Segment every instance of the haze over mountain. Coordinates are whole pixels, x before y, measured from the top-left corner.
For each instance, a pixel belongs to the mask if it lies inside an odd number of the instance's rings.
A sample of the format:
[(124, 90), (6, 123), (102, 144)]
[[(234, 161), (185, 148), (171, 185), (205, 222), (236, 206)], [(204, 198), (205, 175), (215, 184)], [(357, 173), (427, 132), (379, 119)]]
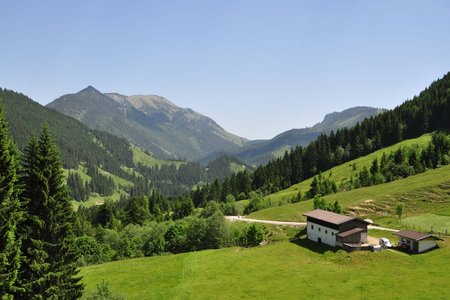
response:
[[(291, 129), (280, 134), (269, 140), (264, 140), (254, 141), (250, 143), (242, 150), (233, 154), (249, 164), (258, 165), (266, 163), (270, 160), (283, 155), (285, 151), (294, 148), (298, 145), (305, 146), (318, 137), (321, 133), (329, 133), (345, 127), (349, 128), (354, 126), (365, 119), (387, 111), (386, 109), (382, 109), (369, 107), (360, 106), (347, 109), (341, 112), (335, 112), (325, 115), (323, 121), (316, 124), (312, 127), (300, 129)], [(209, 157), (204, 159), (206, 161), (215, 157), (213, 154)]]
[(167, 157), (193, 160), (217, 151), (235, 152), (247, 144), (247, 140), (227, 132), (211, 119), (192, 110), (179, 107), (162, 97), (151, 95), (145, 95), (127, 96), (115, 93), (104, 94), (90, 86), (77, 93), (65, 95), (48, 104), (47, 107), (51, 108), (80, 121), (91, 128), (103, 130), (122, 137), (162, 158)]

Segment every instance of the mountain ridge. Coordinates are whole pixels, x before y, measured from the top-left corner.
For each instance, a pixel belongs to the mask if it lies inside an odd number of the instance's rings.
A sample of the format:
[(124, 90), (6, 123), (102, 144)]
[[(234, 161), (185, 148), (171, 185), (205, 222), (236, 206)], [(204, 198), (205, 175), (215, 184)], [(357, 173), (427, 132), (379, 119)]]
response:
[(66, 94), (46, 105), (48, 107), (75, 118), (91, 128), (103, 130), (122, 137), (162, 158), (172, 158), (194, 160), (213, 151), (224, 150), (232, 152), (247, 144), (247, 140), (227, 132), (213, 120), (188, 108), (180, 108), (162, 96), (148, 95), (138, 95), (128, 96), (117, 93), (111, 93), (103, 94), (92, 86), (88, 87), (74, 94)]

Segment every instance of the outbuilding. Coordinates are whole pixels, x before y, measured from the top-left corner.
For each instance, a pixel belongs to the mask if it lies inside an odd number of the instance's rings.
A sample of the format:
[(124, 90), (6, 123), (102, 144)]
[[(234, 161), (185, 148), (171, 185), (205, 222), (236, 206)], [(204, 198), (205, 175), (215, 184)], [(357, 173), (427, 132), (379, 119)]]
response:
[(302, 215), (307, 216), (307, 235), (310, 240), (320, 243), (324, 243), (334, 247), (338, 246), (345, 248), (350, 248), (361, 247), (361, 244), (367, 243), (367, 227), (369, 223), (363, 220), (319, 209), (317, 209)]
[(405, 250), (412, 253), (421, 253), (432, 249), (437, 247), (437, 240), (443, 240), (431, 234), (421, 233), (421, 232), (405, 230), (402, 230), (395, 233), (393, 233), (399, 237), (399, 246)]

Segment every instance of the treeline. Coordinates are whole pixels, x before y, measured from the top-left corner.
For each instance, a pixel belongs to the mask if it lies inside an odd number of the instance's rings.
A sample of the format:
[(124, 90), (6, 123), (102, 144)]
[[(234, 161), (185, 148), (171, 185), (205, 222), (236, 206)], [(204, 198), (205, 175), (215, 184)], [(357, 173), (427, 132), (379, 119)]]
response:
[[(102, 205), (88, 209), (82, 209), (78, 212), (79, 218), (79, 236), (75, 247), (80, 254), (78, 265), (94, 264), (114, 260), (146, 256), (159, 255), (165, 253), (177, 253), (234, 246), (250, 247), (258, 245), (264, 240), (264, 232), (263, 227), (239, 222), (233, 223), (226, 222), (219, 204), (215, 202), (209, 202), (201, 212), (193, 209), (192, 203), (181, 204), (183, 213), (175, 216), (171, 213), (164, 212), (162, 218), (152, 212), (152, 201), (144, 196), (136, 196), (119, 203), (106, 202)], [(173, 212), (178, 211), (181, 207), (175, 207)]]
[[(335, 193), (339, 191), (347, 191), (356, 188), (365, 187), (389, 182), (407, 177), (424, 172), (429, 169), (433, 169), (450, 163), (450, 138), (445, 132), (436, 132), (432, 135), (432, 139), (424, 149), (416, 145), (409, 147), (401, 147), (389, 154), (383, 153), (381, 159), (375, 158), (369, 167), (364, 166), (360, 171), (356, 173), (356, 176), (344, 179), (338, 184), (321, 173), (313, 178), (310, 188), (307, 193), (307, 198), (312, 198), (318, 195), (322, 196)], [(352, 169), (357, 170), (354, 164)]]
[[(167, 196), (174, 196), (190, 192), (195, 186), (209, 184), (217, 180), (217, 182), (226, 181), (234, 173), (231, 168), (232, 164), (243, 166), (244, 163), (234, 158), (224, 156), (216, 159), (210, 162), (205, 166), (195, 162), (188, 162), (180, 164), (177, 168), (176, 164), (172, 164), (150, 167), (139, 164), (136, 168), (137, 173), (143, 176), (134, 179), (134, 187), (129, 194), (133, 195), (150, 194), (153, 189), (157, 190), (161, 193)], [(252, 170), (250, 166), (245, 166), (246, 170)]]
[(79, 201), (86, 201), (92, 193), (96, 193), (102, 196), (110, 196), (114, 193), (115, 189), (115, 185), (113, 179), (109, 176), (101, 174), (96, 166), (88, 165), (87, 168), (87, 174), (90, 178), (90, 180), (83, 181), (83, 180), (79, 174), (70, 172), (67, 179), (68, 192), (70, 197)]
[(32, 136), (27, 144), (21, 157), (19, 157), (0, 107), (0, 269), (0, 294), (2, 299), (77, 299), (81, 297), (83, 289), (76, 268), (77, 255), (73, 250), (75, 239), (75, 233), (74, 229), (75, 217), (66, 189), (65, 180), (57, 147), (46, 126), (38, 138)]

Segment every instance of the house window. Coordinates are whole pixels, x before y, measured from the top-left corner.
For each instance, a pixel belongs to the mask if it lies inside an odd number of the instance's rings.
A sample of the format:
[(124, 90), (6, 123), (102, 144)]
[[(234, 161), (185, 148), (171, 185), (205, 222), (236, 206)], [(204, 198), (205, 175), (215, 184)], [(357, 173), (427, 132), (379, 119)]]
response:
[(314, 227), (315, 226), (311, 225), (311, 229), (314, 229)]
[(325, 230), (325, 234), (329, 233), (327, 232), (329, 231)]
[(321, 230), (321, 228), (318, 228), (319, 233)]
[(334, 232), (330, 233), (333, 235), (331, 236), (334, 236)]

